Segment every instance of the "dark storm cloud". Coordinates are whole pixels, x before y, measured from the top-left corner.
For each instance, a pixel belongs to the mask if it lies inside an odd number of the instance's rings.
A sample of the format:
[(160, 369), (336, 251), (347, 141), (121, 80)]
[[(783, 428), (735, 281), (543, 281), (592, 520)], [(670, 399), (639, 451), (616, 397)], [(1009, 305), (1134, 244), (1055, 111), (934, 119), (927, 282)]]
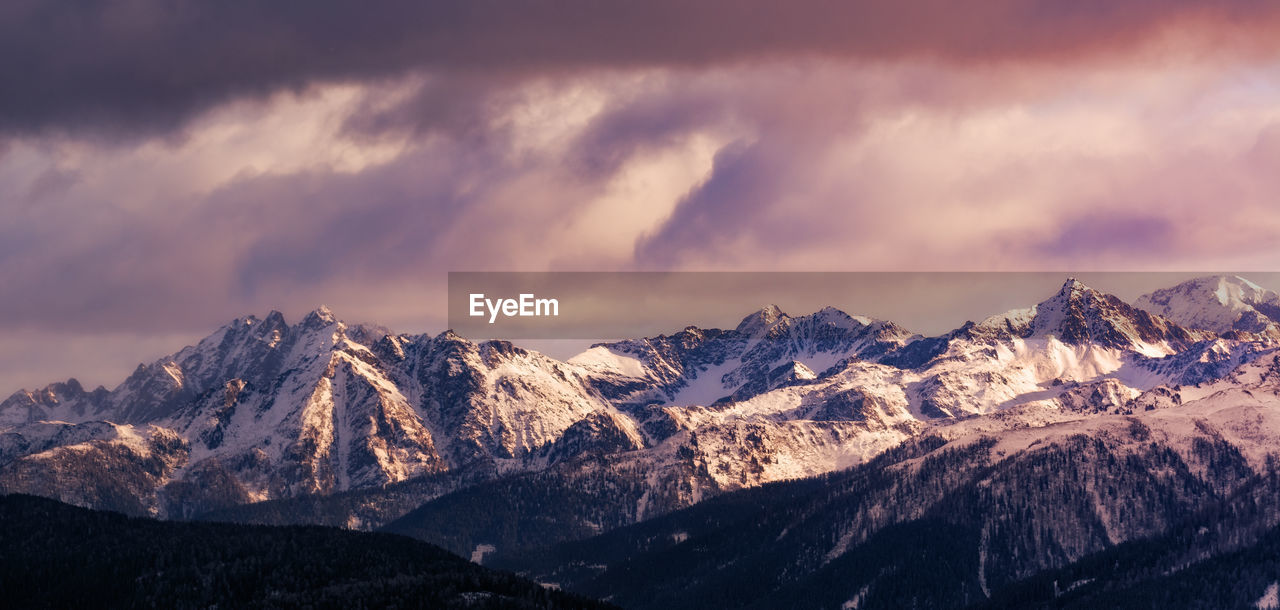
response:
[(492, 116), (519, 100), (519, 93), (498, 80), (482, 74), (448, 72), (432, 74), (409, 84), (407, 93), (388, 104), (380, 95), (366, 95), (359, 106), (344, 120), (343, 133), (357, 139), (377, 138), (409, 132), (418, 136), (437, 134), (476, 145), (492, 140)]
[(877, 58), (929, 55), (957, 61), (1068, 57), (1127, 46), (1169, 26), (1204, 25), (1227, 28), (1207, 44), (1248, 39), (1274, 25), (1280, 5), (1263, 0), (1220, 1), (1158, 0), (1063, 2), (1056, 0), (984, 0), (962, 3), (939, 0), (848, 2), (829, 0), (720, 0), (708, 2), (661, 0), (606, 2), (587, 0), (333, 2), (322, 0), (281, 0), (276, 2), (167, 0), (106, 0), (79, 2), (11, 0), (0, 5), (0, 130), (12, 133), (58, 129), (115, 133), (170, 130), (194, 113), (232, 98), (306, 87), (318, 81), (361, 81), (398, 76), (410, 71), (480, 71), (495, 80), (532, 71), (543, 73), (596, 67), (691, 66), (801, 54)]

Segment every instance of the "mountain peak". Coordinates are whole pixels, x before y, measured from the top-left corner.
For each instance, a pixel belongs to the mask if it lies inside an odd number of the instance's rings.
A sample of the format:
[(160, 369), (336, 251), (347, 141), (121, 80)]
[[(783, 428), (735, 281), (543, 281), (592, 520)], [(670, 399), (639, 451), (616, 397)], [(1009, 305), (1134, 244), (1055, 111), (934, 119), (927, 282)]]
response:
[(1280, 295), (1240, 276), (1228, 275), (1212, 275), (1194, 278), (1172, 287), (1158, 290), (1142, 296), (1135, 302), (1135, 306), (1150, 312), (1167, 317), (1184, 326), (1207, 329), (1219, 333), (1234, 331), (1261, 332), (1280, 321)]
[(1269, 291), (1243, 277), (1231, 275), (1218, 275), (1214, 276), (1206, 276), (1192, 280), (1205, 289), (1210, 290), (1219, 303), (1225, 306), (1236, 308), (1265, 300)]
[(302, 323), (305, 326), (312, 327), (325, 326), (335, 322), (336, 318), (331, 310), (326, 305), (321, 305), (306, 315)]
[(879, 325), (883, 327), (896, 326), (891, 322), (874, 319), (866, 316), (858, 315), (852, 315), (838, 308), (831, 306), (827, 306), (805, 318), (811, 319), (819, 323), (849, 329)]
[(777, 305), (773, 304), (768, 304), (755, 312), (745, 317), (736, 328), (737, 331), (749, 334), (754, 334), (770, 327), (780, 320), (788, 316)]
[(853, 316), (838, 308), (831, 306), (826, 306), (812, 314), (815, 316), (825, 320), (837, 319), (835, 320), (851, 319), (866, 323), (867, 318), (860, 316)]
[(1072, 313), (1089, 308), (1092, 303), (1101, 300), (1106, 300), (1111, 295), (1106, 295), (1091, 288), (1073, 277), (1069, 277), (1054, 295), (1036, 305), (1034, 309), (1028, 311), (1034, 315), (1034, 319), (1029, 321), (1035, 326), (1041, 328), (1045, 326), (1056, 326), (1062, 316), (1068, 316)]
[(1116, 296), (1093, 289), (1074, 278), (1069, 278), (1057, 293), (1028, 312), (1033, 314), (1025, 331), (1026, 336), (1044, 336), (1053, 335), (1065, 343), (1078, 345), (1092, 343), (1113, 348), (1134, 349), (1153, 355), (1166, 352), (1174, 346), (1197, 340), (1192, 334), (1165, 319), (1129, 305)]
[(1096, 292), (1096, 291), (1074, 277), (1068, 277), (1057, 294), (1059, 296), (1075, 296), (1090, 292)]

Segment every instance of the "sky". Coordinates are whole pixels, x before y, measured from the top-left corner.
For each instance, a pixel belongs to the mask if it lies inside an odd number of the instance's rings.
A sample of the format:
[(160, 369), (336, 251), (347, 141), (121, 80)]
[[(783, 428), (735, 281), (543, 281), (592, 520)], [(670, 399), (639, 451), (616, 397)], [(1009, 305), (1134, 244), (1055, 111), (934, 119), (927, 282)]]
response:
[(74, 3), (12, 0), (0, 8), (0, 395), (70, 377), (112, 387), (136, 366), (191, 343), (232, 318), (278, 309), (293, 321), (323, 302), (348, 321), (374, 321), (407, 333), (443, 330), (447, 271), (511, 270), (999, 271), (1272, 271), (1280, 264), (1280, 53), (1280, 4), (1266, 0), (1079, 0), (879, 1), (549, 1), (396, 2), (107, 0)]

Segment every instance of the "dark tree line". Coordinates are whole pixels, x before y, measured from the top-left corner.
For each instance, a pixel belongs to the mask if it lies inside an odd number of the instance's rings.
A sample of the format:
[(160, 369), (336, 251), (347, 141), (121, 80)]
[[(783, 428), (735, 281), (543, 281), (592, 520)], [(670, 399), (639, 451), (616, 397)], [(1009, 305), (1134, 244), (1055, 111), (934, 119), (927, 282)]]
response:
[(482, 568), (435, 546), (397, 535), (350, 532), (322, 527), (282, 527), (205, 523), (164, 522), (78, 508), (32, 496), (0, 496), (0, 587), (6, 608), (112, 607), (141, 608), (604, 608), (612, 606), (553, 590), (514, 575)]

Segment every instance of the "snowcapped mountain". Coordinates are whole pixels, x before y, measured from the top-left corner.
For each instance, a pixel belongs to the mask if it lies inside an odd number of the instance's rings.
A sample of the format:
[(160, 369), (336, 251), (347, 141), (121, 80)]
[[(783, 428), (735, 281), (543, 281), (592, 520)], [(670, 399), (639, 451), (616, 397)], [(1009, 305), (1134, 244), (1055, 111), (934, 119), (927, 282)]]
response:
[[(1272, 335), (1233, 328), (1227, 333), (1187, 327), (1071, 280), (1036, 306), (967, 324), (940, 337), (921, 337), (887, 321), (853, 316), (832, 308), (797, 317), (766, 306), (729, 330), (688, 328), (671, 335), (600, 344), (564, 363), (503, 341), (472, 342), (447, 332), (435, 336), (398, 334), (376, 326), (346, 324), (322, 307), (292, 326), (279, 313), (236, 319), (197, 344), (139, 368), (115, 389), (86, 391), (75, 380), (15, 394), (0, 404), (0, 489), (46, 495), (89, 506), (178, 517), (253, 502), (349, 492), (371, 494), (365, 504), (389, 505), (374, 496), (401, 483), (427, 479), (452, 482), (421, 486), (425, 495), (395, 502), (424, 502), (458, 485), (527, 472), (590, 478), (605, 469), (639, 479), (625, 512), (631, 520), (645, 519), (723, 492), (768, 482), (813, 476), (859, 464), (913, 437), (958, 420), (995, 427), (1034, 426), (1187, 401), (1186, 386), (1236, 380), (1242, 368), (1275, 352)], [(388, 515), (352, 512), (336, 522), (371, 527)]]
[(1220, 333), (1227, 333), (1234, 330), (1254, 333), (1275, 332), (1276, 324), (1280, 319), (1280, 295), (1238, 276), (1219, 276), (1198, 277), (1170, 288), (1161, 289), (1142, 296), (1135, 301), (1135, 306), (1170, 319), (1184, 326), (1205, 329)]
[[(967, 325), (943, 337), (922, 339), (887, 323), (848, 321), (829, 311), (793, 320), (769, 307), (747, 318), (739, 328), (757, 333), (746, 340), (735, 330), (712, 335), (689, 328), (677, 337), (598, 346), (574, 361), (619, 387), (672, 388), (666, 396), (625, 394), (621, 401), (649, 402), (643, 425), (657, 442), (649, 455), (691, 460), (717, 491), (819, 474), (861, 463), (900, 442), (957, 418), (991, 415), (1014, 416), (1026, 425), (1040, 425), (1092, 413), (1121, 412), (1142, 395), (1159, 387), (1208, 382), (1274, 350), (1264, 341), (1225, 340), (1209, 331), (1189, 330), (1070, 280), (1054, 295), (1038, 305)], [(766, 390), (744, 392), (736, 373), (749, 368)], [(803, 361), (826, 357), (836, 362), (818, 372)], [(839, 338), (833, 341), (796, 341), (794, 336)], [(795, 348), (799, 346), (835, 345), (831, 351)], [(770, 344), (763, 329), (772, 329), (779, 341)], [(689, 387), (703, 389), (701, 396), (689, 393)]]
[[(186, 504), (209, 507), (274, 498), (374, 487), (461, 467), (475, 461), (529, 458), (584, 418), (613, 410), (572, 367), (503, 342), (470, 343), (447, 332), (435, 337), (395, 335), (373, 327), (345, 325), (322, 307), (290, 327), (279, 313), (235, 320), (197, 344), (138, 369), (116, 389), (85, 392), (74, 381), (35, 392), (18, 392), (0, 405), (5, 428), (0, 433), (0, 447), (6, 447), (0, 473), (6, 487), (35, 492), (122, 444), (118, 437), (136, 440), (160, 435), (182, 439), (171, 466), (151, 474), (155, 487), (141, 501), (152, 513), (164, 513)], [(61, 432), (68, 443), (55, 446), (43, 441), (51, 425), (63, 430), (116, 430), (119, 435)], [(152, 456), (140, 449), (133, 452), (140, 461)]]

